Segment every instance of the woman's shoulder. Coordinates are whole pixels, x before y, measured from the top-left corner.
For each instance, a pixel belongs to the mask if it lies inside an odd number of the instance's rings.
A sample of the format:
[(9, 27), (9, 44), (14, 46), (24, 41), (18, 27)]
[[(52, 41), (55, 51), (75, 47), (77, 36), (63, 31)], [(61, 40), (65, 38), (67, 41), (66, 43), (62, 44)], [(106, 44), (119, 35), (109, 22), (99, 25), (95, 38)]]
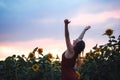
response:
[(68, 50), (67, 49), (64, 53), (64, 55), (66, 59), (70, 59), (73, 58), (74, 54), (74, 52), (72, 53)]

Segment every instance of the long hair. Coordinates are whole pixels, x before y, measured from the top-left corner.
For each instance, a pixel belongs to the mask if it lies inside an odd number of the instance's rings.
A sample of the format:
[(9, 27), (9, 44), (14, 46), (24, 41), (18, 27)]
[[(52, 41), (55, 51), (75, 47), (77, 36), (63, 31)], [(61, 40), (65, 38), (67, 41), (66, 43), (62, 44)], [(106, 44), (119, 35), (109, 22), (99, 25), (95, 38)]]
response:
[(84, 50), (85, 46), (85, 42), (83, 41), (79, 41), (74, 47), (75, 56), (77, 59), (78, 55), (79, 54)]

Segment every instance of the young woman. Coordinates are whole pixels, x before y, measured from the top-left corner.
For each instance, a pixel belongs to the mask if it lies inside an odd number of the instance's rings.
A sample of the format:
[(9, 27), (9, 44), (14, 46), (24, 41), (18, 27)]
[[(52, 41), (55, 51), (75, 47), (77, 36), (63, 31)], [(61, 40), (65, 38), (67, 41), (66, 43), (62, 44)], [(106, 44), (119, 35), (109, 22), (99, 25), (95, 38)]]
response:
[(85, 44), (83, 40), (82, 40), (86, 31), (91, 27), (89, 26), (85, 27), (85, 28), (81, 34), (77, 39), (73, 41), (73, 44), (71, 44), (70, 37), (69, 38), (68, 24), (71, 22), (67, 19), (64, 20), (65, 26), (65, 38), (67, 49), (63, 54), (62, 57), (62, 80), (78, 80), (78, 77), (74, 68), (76, 61), (77, 58), (80, 53), (84, 50), (85, 46)]

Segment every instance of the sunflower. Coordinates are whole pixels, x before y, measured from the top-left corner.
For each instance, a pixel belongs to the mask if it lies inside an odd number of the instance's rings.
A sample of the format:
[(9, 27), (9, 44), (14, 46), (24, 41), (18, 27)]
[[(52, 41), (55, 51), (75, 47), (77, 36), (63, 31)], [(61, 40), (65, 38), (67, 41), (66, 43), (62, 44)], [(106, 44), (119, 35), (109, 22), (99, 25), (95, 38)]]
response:
[(96, 52), (100, 52), (101, 51), (100, 48), (96, 48)]
[(23, 59), (25, 56), (23, 53), (22, 55)]
[(36, 55), (32, 52), (30, 52), (28, 58), (34, 58), (35, 56)]
[(42, 54), (43, 50), (42, 48), (41, 48), (38, 49), (38, 54), (42, 55), (44, 54)]
[(39, 69), (39, 65), (38, 64), (34, 64), (32, 67), (33, 71), (38, 71)]
[(15, 58), (16, 58), (16, 57), (15, 53), (12, 57)]
[(113, 30), (111, 29), (107, 29), (104, 34), (105, 35), (111, 36), (113, 34)]
[(50, 52), (47, 54), (48, 58), (52, 59), (53, 57), (51, 53)]
[(92, 58), (94, 56), (94, 52), (93, 54), (92, 50), (90, 50), (90, 53), (89, 53)]

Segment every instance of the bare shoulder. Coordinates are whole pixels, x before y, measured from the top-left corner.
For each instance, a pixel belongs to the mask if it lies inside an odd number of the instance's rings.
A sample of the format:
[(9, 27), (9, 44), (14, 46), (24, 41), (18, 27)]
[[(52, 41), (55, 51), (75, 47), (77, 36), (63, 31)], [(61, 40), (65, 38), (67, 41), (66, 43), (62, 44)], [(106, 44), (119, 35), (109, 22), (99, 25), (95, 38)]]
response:
[(66, 50), (65, 53), (65, 58), (69, 59), (73, 57), (74, 56), (74, 52), (72, 53), (68, 50)]

